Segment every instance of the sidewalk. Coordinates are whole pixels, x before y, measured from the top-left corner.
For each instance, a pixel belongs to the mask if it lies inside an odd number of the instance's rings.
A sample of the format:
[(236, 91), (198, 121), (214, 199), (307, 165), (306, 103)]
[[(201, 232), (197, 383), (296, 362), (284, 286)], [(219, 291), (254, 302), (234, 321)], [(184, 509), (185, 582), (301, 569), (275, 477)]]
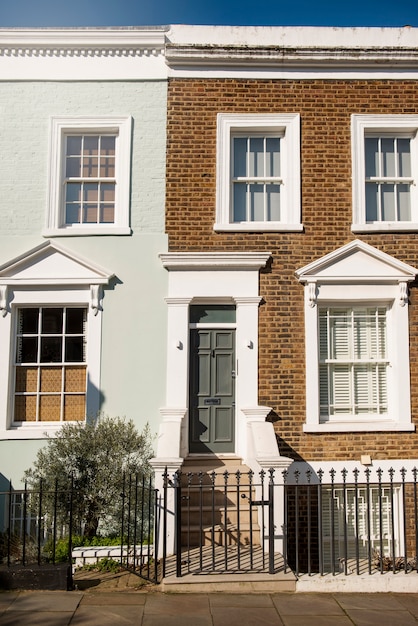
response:
[(7, 626), (171, 626), (373, 626), (394, 626), (418, 625), (418, 592), (413, 594), (385, 593), (380, 594), (320, 593), (277, 593), (241, 595), (227, 594), (166, 594), (153, 590), (148, 591), (56, 592), (0, 592), (0, 626)]

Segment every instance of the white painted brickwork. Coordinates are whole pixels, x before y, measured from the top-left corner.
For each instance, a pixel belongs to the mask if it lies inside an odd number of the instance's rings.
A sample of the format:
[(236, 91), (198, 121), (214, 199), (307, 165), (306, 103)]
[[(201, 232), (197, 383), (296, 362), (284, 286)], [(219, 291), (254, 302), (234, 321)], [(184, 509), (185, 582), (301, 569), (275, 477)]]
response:
[(1, 140), (0, 163), (0, 203), (1, 227), (0, 236), (19, 235), (39, 235), (45, 224), (48, 155), (49, 119), (51, 115), (73, 116), (128, 115), (133, 116), (131, 226), (136, 235), (141, 232), (164, 233), (164, 194), (166, 81), (150, 82), (2, 82), (0, 93), (0, 130)]

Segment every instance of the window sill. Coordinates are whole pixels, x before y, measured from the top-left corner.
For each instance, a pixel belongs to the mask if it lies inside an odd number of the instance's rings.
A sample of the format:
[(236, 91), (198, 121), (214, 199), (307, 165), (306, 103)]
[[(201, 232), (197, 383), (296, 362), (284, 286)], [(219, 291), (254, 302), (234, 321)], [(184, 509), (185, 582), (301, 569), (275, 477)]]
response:
[(116, 236), (125, 235), (131, 235), (132, 232), (130, 227), (106, 226), (96, 226), (92, 227), (75, 227), (49, 228), (42, 230), (42, 236), (50, 238), (55, 237), (82, 236), (94, 236), (111, 235)]
[(64, 423), (73, 424), (80, 423), (78, 422), (53, 422), (49, 423), (45, 422), (39, 423), (31, 423), (14, 425), (7, 429), (0, 429), (0, 440), (17, 440), (46, 439), (47, 435), (53, 437), (61, 428)]
[(303, 232), (303, 225), (299, 223), (297, 224), (288, 224), (277, 222), (244, 222), (240, 223), (215, 223), (213, 228), (215, 232), (293, 232)]
[(318, 433), (361, 432), (415, 432), (415, 425), (411, 423), (403, 423), (386, 420), (387, 421), (372, 421), (356, 422), (352, 421), (342, 422), (328, 422), (312, 424), (303, 424), (303, 432), (312, 433)]
[(393, 232), (418, 231), (418, 223), (414, 222), (379, 222), (381, 223), (373, 222), (375, 223), (361, 224), (352, 224), (351, 227), (352, 232), (356, 233), (379, 232)]

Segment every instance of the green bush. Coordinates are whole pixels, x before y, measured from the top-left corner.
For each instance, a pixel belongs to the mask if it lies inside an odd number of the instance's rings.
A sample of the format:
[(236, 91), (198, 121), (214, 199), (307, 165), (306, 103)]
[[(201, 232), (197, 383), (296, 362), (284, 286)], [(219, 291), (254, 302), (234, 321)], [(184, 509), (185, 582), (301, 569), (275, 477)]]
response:
[[(73, 548), (78, 547), (84, 547), (117, 546), (126, 543), (126, 538), (122, 541), (121, 536), (96, 536), (91, 538), (84, 536), (73, 536), (72, 543)], [(58, 540), (57, 540), (55, 548), (55, 562), (57, 563), (68, 562), (69, 538), (63, 538)], [(44, 548), (44, 552), (46, 557), (49, 561), (53, 561), (53, 541), (49, 539)]]
[(106, 573), (116, 573), (120, 571), (121, 567), (119, 563), (113, 559), (108, 557), (104, 557), (96, 563), (92, 563), (86, 564), (77, 569), (80, 571), (96, 571)]

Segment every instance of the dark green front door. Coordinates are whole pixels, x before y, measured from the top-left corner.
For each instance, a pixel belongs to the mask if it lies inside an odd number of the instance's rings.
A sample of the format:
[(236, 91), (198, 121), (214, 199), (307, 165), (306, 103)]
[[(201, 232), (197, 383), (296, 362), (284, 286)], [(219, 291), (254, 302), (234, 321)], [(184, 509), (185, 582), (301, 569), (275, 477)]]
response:
[(191, 329), (190, 352), (189, 451), (193, 453), (223, 453), (234, 452), (235, 389), (235, 330), (209, 329)]

